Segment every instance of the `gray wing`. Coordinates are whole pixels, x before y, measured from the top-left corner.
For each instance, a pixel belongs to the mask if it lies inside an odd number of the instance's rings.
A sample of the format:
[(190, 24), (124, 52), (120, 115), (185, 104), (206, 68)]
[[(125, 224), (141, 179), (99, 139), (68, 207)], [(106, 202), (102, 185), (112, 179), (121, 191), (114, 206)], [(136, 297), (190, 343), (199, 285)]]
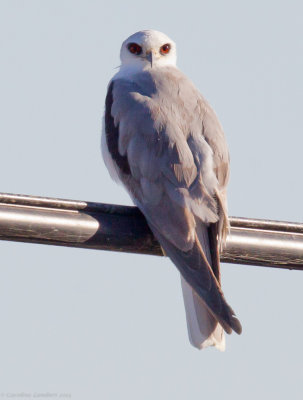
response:
[[(112, 81), (109, 87), (106, 103), (105, 122), (105, 132), (108, 149), (116, 166), (118, 175), (130, 194), (134, 202), (141, 210), (145, 216), (149, 225), (165, 251), (175, 264), (187, 282), (191, 285), (226, 331), (230, 333), (232, 329), (240, 333), (241, 327), (232, 310), (225, 300), (220, 285), (218, 247), (216, 243), (211, 255), (206, 254), (210, 244), (204, 242), (206, 226), (216, 227), (209, 236), (209, 241), (216, 238), (222, 216), (221, 210), (224, 199), (220, 200), (228, 179), (228, 154), (223, 132), (213, 111), (191, 83), (178, 69), (168, 67), (159, 73), (155, 70), (151, 73), (140, 73), (131, 81), (120, 79)], [(211, 268), (211, 258), (214, 262)]]

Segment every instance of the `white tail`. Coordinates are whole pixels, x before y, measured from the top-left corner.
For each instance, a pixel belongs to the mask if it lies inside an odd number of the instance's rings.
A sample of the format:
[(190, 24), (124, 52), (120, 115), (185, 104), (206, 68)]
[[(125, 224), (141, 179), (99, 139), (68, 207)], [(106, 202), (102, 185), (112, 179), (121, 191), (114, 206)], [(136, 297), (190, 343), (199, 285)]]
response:
[(186, 281), (185, 281), (181, 275), (181, 282), (185, 308), (188, 332), (190, 342), (195, 348), (202, 349), (211, 346), (215, 347), (221, 351), (225, 351), (225, 336), (222, 327), (208, 310), (205, 304)]

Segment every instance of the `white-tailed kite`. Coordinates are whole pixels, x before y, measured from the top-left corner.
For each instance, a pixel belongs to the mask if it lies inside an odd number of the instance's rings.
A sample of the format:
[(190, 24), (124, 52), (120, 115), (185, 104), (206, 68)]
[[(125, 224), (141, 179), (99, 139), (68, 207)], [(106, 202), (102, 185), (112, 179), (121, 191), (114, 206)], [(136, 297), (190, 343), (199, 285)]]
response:
[(121, 67), (109, 84), (106, 99), (102, 138), (102, 150), (105, 163), (113, 179), (122, 182), (134, 202), (144, 215), (150, 228), (166, 253), (180, 271), (190, 343), (198, 349), (213, 345), (222, 351), (225, 347), (224, 331), (241, 333), (241, 324), (226, 301), (221, 288), (219, 254), (220, 248), (224, 244), (229, 228), (226, 197), (226, 187), (229, 175), (229, 155), (223, 131), (215, 113), (193, 84), (176, 66), (176, 44), (163, 33), (153, 30), (144, 30), (134, 34), (124, 41), (121, 48)]

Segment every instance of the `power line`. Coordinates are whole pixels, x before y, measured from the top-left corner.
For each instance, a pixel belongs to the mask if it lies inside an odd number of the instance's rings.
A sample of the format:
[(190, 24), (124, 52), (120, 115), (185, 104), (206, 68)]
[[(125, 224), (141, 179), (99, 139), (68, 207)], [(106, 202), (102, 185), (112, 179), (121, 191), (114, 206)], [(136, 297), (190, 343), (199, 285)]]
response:
[[(75, 247), (156, 255), (162, 255), (161, 248), (148, 227), (144, 217), (136, 207), (120, 206), (116, 205), (38, 197), (0, 193), (0, 239), (5, 240)], [(303, 270), (303, 224), (295, 223), (242, 218), (230, 217), (231, 231), (227, 239), (227, 244), (221, 255), (221, 261), (230, 263), (255, 265), (291, 269)]]

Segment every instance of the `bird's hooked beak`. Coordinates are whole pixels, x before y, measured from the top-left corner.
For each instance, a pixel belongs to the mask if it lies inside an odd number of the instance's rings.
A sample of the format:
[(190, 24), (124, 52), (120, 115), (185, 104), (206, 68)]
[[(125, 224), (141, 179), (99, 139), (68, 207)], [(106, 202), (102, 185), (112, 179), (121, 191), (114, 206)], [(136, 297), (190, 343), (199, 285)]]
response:
[(146, 57), (145, 57), (150, 63), (152, 68), (155, 61), (155, 55), (153, 51), (151, 50), (146, 52)]

